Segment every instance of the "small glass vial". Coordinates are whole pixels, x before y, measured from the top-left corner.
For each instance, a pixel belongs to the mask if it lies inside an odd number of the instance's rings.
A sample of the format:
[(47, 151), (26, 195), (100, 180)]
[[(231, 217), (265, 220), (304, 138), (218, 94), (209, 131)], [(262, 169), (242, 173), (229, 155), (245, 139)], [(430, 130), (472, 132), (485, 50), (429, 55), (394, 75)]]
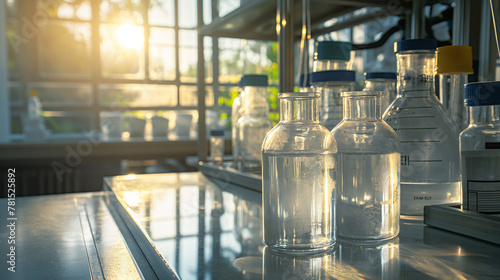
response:
[(480, 83), (470, 83), (465, 86), (465, 95), (466, 105), (469, 109), (470, 121), (469, 127), (460, 134), (460, 146), (462, 167), (463, 209), (476, 212), (488, 214), (500, 214), (500, 82), (484, 82)]
[(380, 92), (366, 91), (342, 92), (344, 100), (344, 119), (332, 132), (338, 147), (337, 188), (337, 237), (346, 239), (367, 240), (384, 240), (392, 238), (398, 235), (399, 231), (400, 200), (400, 145), (398, 137), (394, 130), (380, 118)]
[(263, 164), (262, 188), (264, 241), (271, 249), (293, 252), (308, 253), (326, 250), (335, 244), (335, 190), (334, 181), (336, 146), (334, 139), (330, 133), (319, 121), (319, 94), (312, 92), (301, 92), (299, 93), (283, 93), (279, 94), (280, 102), (280, 121), (267, 135), (262, 146)]
[(397, 94), (396, 88), (397, 74), (392, 72), (365, 72), (365, 88), (362, 90), (371, 91), (381, 91), (382, 93), (380, 98), (381, 104), (381, 110), (382, 114), (396, 98)]
[(233, 100), (232, 109), (232, 153), (235, 166), (239, 165), (241, 160), (241, 156), (239, 152), (240, 148), (240, 144), (238, 138), (239, 133), (238, 128), (238, 123), (239, 119), (243, 116), (243, 109), (242, 102), (244, 95), (248, 92), (254, 93), (255, 92), (260, 95), (266, 96), (267, 92), (268, 81), (268, 77), (264, 75), (253, 74), (243, 75), (240, 81), (240, 94)]
[(344, 91), (350, 91), (354, 89), (355, 77), (355, 72), (346, 70), (333, 70), (329, 71), (314, 72), (311, 76), (312, 84), (317, 92), (321, 93), (320, 122), (330, 131), (343, 119), (343, 109), (342, 104), (343, 102), (340, 93)]
[(395, 48), (397, 60), (398, 84), (397, 88), (398, 94), (396, 99), (385, 112), (383, 118), (397, 133), (401, 144), (401, 215), (423, 215), (424, 206), (429, 205), (453, 203), (459, 203), (461, 198), (461, 187), (458, 138), (459, 133), (456, 127), (448, 117), (443, 106), (439, 101), (435, 93), (435, 64), (436, 58), (435, 51), (437, 44), (436, 39), (414, 39), (395, 42)]
[(212, 161), (218, 164), (222, 164), (223, 160), (224, 151), (225, 147), (224, 130), (213, 130), (211, 131), (210, 132), (210, 156), (212, 157)]
[(314, 54), (313, 67), (313, 72), (335, 70), (351, 70), (352, 65), (351, 65), (350, 61), (352, 45), (350, 42), (332, 41), (319, 41), (316, 46), (316, 50)]
[(468, 75), (473, 73), (472, 49), (470, 46), (445, 46), (437, 48), (437, 71), (439, 75), (439, 98), (452, 121), (458, 126), (459, 131), (461, 131), (468, 127), (469, 123), (467, 114), (467, 110), (464, 104), (464, 85), (467, 83)]
[(252, 172), (256, 171), (261, 172), (262, 161), (261, 152), (262, 142), (269, 131), (272, 127), (272, 123), (269, 117), (269, 108), (266, 97), (267, 92), (260, 87), (258, 91), (256, 86), (250, 87), (247, 86), (244, 94), (241, 100), (242, 104), (242, 115), (239, 119), (236, 129), (238, 134), (237, 138), (237, 142), (239, 153), (237, 158), (238, 164), (238, 169), (242, 171)]

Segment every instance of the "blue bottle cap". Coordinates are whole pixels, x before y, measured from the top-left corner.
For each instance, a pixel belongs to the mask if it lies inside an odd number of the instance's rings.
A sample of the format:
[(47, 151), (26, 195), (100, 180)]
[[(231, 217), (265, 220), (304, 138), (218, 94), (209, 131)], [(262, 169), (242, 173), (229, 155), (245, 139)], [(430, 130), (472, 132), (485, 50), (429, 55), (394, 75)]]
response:
[(211, 136), (224, 136), (224, 130), (220, 129), (216, 130), (211, 130), (210, 133)]
[(394, 52), (408, 51), (413, 50), (435, 50), (437, 47), (437, 40), (433, 39), (412, 39), (408, 40), (402, 40), (394, 43)]
[(469, 83), (465, 85), (464, 94), (466, 106), (483, 106), (500, 105), (500, 84), (499, 80), (494, 82), (485, 82)]
[(350, 61), (350, 53), (353, 45), (349, 42), (331, 41), (318, 41), (316, 51), (313, 58), (316, 60), (339, 60)]
[(365, 80), (374, 79), (387, 79), (396, 80), (397, 78), (397, 73), (391, 72), (366, 72), (365, 75)]
[(325, 71), (313, 72), (311, 75), (311, 82), (314, 83), (323, 82), (344, 81), (350, 81), (354, 82), (355, 80), (355, 71), (345, 70), (328, 70), (330, 71)]
[(309, 74), (306, 76), (303, 74), (301, 74), (299, 80), (298, 88), (299, 87), (310, 87), (311, 85), (311, 74)]
[(268, 85), (268, 77), (267, 75), (249, 74), (242, 76), (242, 77), (240, 81), (240, 87), (252, 86), (261, 87), (267, 87)]

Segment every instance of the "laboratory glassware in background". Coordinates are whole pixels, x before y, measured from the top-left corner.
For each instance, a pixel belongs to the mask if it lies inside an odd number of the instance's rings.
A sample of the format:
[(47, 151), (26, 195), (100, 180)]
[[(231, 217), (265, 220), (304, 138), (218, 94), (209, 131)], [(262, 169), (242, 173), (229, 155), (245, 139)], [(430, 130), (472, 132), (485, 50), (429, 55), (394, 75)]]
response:
[(311, 74), (306, 75), (302, 74), (300, 76), (298, 87), (297, 87), (299, 92), (310, 92), (314, 91), (314, 90), (311, 84)]
[(350, 91), (354, 89), (355, 79), (355, 72), (348, 70), (330, 70), (328, 71), (313, 72), (311, 75), (311, 82), (316, 91), (321, 94), (320, 121), (328, 130), (332, 130), (343, 118), (343, 113), (342, 100), (340, 93), (344, 91)]
[(467, 82), (468, 74), (473, 74), (472, 61), (472, 48), (469, 46), (446, 46), (437, 48), (437, 72), (439, 75), (439, 98), (451, 119), (458, 127), (459, 131), (461, 131), (468, 127), (469, 123), (467, 115), (467, 110), (464, 104), (464, 86)]
[[(251, 172), (256, 171), (261, 172), (262, 157), (261, 152), (262, 143), (266, 135), (272, 127), (272, 123), (269, 117), (269, 107), (267, 101), (267, 91), (265, 86), (256, 87), (254, 82), (254, 86), (245, 86), (245, 92), (241, 100), (242, 105), (241, 116), (236, 127), (237, 133), (237, 142), (239, 154), (237, 158), (239, 164), (238, 168), (242, 171), (246, 171)], [(257, 78), (263, 86), (263, 78)], [(265, 76), (265, 83), (267, 86), (267, 76)], [(255, 75), (252, 79), (256, 79)]]
[(240, 118), (243, 114), (242, 113), (243, 108), (242, 105), (242, 100), (244, 96), (247, 92), (256, 92), (260, 95), (266, 96), (268, 83), (268, 77), (265, 75), (250, 74), (242, 76), (240, 83), (240, 94), (233, 100), (232, 109), (232, 149), (233, 159), (235, 163), (235, 167), (239, 165), (240, 155), (240, 144), (238, 140), (238, 136), (239, 134), (237, 125)]
[(398, 134), (401, 145), (401, 214), (408, 215), (423, 215), (423, 209), (425, 205), (429, 205), (460, 202), (461, 190), (458, 138), (458, 132), (446, 114), (443, 106), (436, 97), (434, 88), (435, 64), (435, 52), (437, 41), (433, 39), (415, 39), (399, 41), (395, 43), (398, 73), (398, 96), (384, 115), (384, 119)]
[(334, 245), (336, 239), (335, 234), (335, 186), (334, 180), (336, 145), (332, 135), (324, 126), (319, 123), (319, 94), (314, 92), (302, 93), (279, 93), (280, 103), (280, 121), (267, 135), (262, 146), (263, 162), (262, 195), (264, 239), (266, 245), (274, 249), (307, 253), (325, 250)]
[(352, 65), (350, 61), (352, 45), (350, 42), (330, 41), (320, 41), (316, 43), (316, 49), (314, 53), (313, 66), (313, 72), (325, 71), (334, 70), (351, 70)]
[(382, 115), (389, 106), (396, 98), (397, 93), (396, 86), (397, 74), (392, 72), (365, 72), (365, 86), (363, 90), (372, 91), (381, 91), (382, 93), (380, 100), (381, 104), (381, 113)]
[(47, 136), (49, 132), (46, 128), (43, 116), (42, 115), (42, 106), (40, 101), (36, 90), (30, 90), (30, 97), (27, 106), (27, 114), (25, 126), (25, 130), (26, 140), (32, 142), (36, 142), (45, 141)]
[(368, 91), (342, 92), (344, 103), (344, 118), (340, 124), (335, 127), (332, 133), (337, 144), (337, 175), (336, 179), (337, 203), (337, 236), (340, 238), (362, 240), (385, 240), (397, 236), (399, 232), (400, 200), (400, 188), (399, 184), (400, 166), (400, 146), (397, 134), (390, 126), (381, 119), (380, 106), (380, 96), (382, 92)]
[(465, 96), (466, 104), (469, 108), (470, 122), (470, 126), (460, 134), (460, 145), (462, 168), (463, 209), (481, 213), (500, 214), (500, 82), (483, 82), (481, 83), (470, 83), (465, 86)]
[(218, 164), (222, 164), (223, 160), (224, 150), (225, 146), (224, 137), (224, 130), (220, 129), (221, 130), (217, 129), (218, 130), (211, 130), (209, 140), (210, 138), (210, 156), (212, 157), (212, 161)]

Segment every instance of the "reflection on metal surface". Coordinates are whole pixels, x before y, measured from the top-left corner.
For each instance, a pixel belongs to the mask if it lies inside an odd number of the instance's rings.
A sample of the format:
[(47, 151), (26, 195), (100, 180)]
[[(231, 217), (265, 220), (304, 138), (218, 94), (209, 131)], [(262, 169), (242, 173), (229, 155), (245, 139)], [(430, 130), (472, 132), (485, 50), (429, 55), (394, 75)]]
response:
[[(430, 228), (423, 224), (421, 217), (417, 219), (410, 217), (401, 219), (399, 239), (373, 244), (346, 243), (340, 240), (332, 251), (325, 254), (308, 256), (284, 255), (263, 249), (262, 234), (261, 193), (226, 183), (219, 185), (208, 179), (200, 173), (169, 173), (171, 174), (138, 175), (130, 181), (127, 176), (105, 179), (106, 183), (121, 204), (123, 211), (117, 211), (122, 215), (129, 215), (128, 219), (138, 230), (132, 234), (141, 234), (149, 249), (162, 258), (171, 270), (175, 269), (174, 274), (183, 279), (278, 279), (426, 279), (430, 278), (447, 279), (478, 279), (485, 275), (492, 278), (499, 277), (500, 247), (463, 236), (459, 239), (440, 235), (445, 231)], [(140, 201), (124, 198), (137, 197)]]
[(322, 254), (302, 256), (300, 255), (288, 255), (275, 252), (268, 247), (265, 246), (263, 256), (263, 275), (262, 279), (270, 280), (281, 279), (331, 279), (327, 272), (331, 271), (330, 268), (334, 263), (335, 255), (330, 251)]
[(347, 265), (355, 269), (363, 278), (374, 279), (398, 279), (400, 274), (399, 253), (399, 237), (385, 242), (372, 242), (364, 244), (360, 243), (339, 243), (339, 262), (343, 265)]

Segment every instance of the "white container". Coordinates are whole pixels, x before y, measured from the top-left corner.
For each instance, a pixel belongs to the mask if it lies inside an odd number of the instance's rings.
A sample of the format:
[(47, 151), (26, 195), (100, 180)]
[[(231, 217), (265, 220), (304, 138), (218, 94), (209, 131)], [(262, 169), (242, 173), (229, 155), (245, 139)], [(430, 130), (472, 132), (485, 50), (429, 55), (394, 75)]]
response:
[(170, 120), (159, 116), (155, 116), (151, 118), (152, 124), (152, 131), (153, 137), (168, 137), (169, 121)]

